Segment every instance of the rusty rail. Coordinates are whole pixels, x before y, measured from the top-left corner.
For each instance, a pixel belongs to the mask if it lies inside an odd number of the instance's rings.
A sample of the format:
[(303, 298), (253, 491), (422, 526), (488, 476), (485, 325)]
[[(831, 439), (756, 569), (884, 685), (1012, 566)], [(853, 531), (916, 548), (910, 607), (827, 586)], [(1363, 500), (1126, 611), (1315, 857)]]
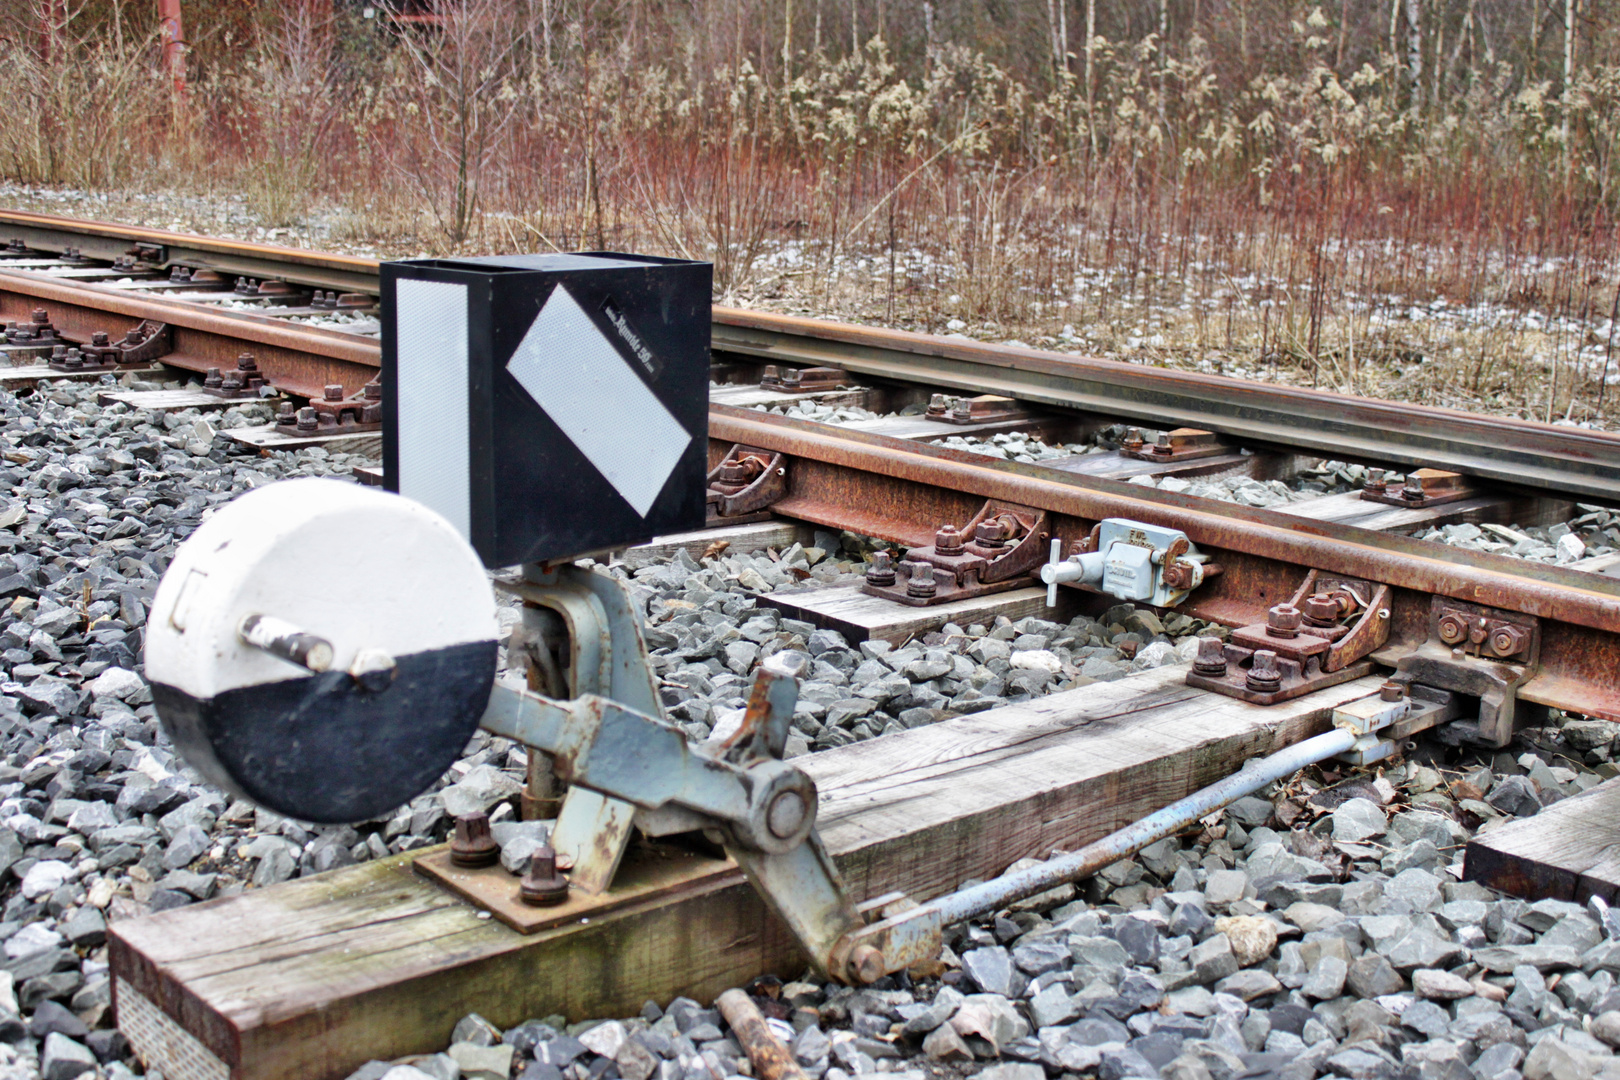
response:
[(372, 340), (259, 315), (217, 310), (197, 304), (166, 300), (108, 286), (57, 281), (42, 275), (4, 271), (0, 262), (0, 319), (26, 321), (32, 308), (46, 307), (54, 324), (73, 337), (86, 339), (96, 330), (114, 331), (115, 340), (125, 328), (114, 320), (154, 320), (172, 327), (175, 349), (162, 362), (200, 373), (212, 367), (230, 368), (244, 349), (252, 351), (267, 379), (278, 388), (298, 395), (319, 398), (325, 385), (342, 384), (347, 394), (357, 392), (380, 368), (380, 345)]
[(758, 312), (716, 308), (712, 336), (714, 351), (752, 356), (766, 362), (839, 367), (866, 378), (926, 383), (976, 393), (996, 394), (1165, 429), (1185, 427), (1214, 431), (1254, 448), (1316, 451), (1328, 457), (1384, 465), (1432, 467), (1563, 494), (1613, 500), (1620, 477), (1620, 433), (1594, 431), (1320, 391), (1043, 351)]
[(710, 461), (736, 443), (781, 453), (788, 457), (789, 495), (772, 505), (777, 514), (916, 546), (930, 543), (937, 525), (970, 519), (986, 499), (999, 499), (1047, 511), (1052, 534), (1068, 543), (1080, 540), (1103, 518), (1122, 517), (1180, 530), (1224, 567), (1224, 574), (1203, 585), (1179, 610), (1233, 627), (1263, 622), (1269, 606), (1289, 599), (1310, 568), (1392, 585), (1392, 635), (1376, 658), (1390, 665), (1428, 638), (1429, 596), (1438, 595), (1538, 617), (1542, 622), (1541, 674), (1519, 691), (1521, 699), (1620, 720), (1620, 688), (1612, 674), (1620, 668), (1620, 582), (1572, 570), (1438, 545), (1407, 537), (1320, 522), (888, 438), (719, 406), (710, 406)]

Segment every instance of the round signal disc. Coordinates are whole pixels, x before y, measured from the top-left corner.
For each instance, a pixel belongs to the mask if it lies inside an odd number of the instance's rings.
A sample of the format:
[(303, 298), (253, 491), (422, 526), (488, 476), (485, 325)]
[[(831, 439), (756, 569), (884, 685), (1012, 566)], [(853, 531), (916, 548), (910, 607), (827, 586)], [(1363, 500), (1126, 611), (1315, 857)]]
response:
[[(364, 821), (384, 815), (429, 787), (455, 760), (478, 725), (493, 685), (498, 652), (495, 601), (480, 559), (452, 525), (433, 511), (399, 496), (329, 479), (276, 482), (241, 496), (213, 513), (180, 548), (154, 596), (144, 656), (159, 718), (182, 756), (213, 784), (291, 818), (324, 823)], [(330, 667), (318, 673), (245, 642), (238, 631), (250, 614), (280, 621), (330, 644)]]

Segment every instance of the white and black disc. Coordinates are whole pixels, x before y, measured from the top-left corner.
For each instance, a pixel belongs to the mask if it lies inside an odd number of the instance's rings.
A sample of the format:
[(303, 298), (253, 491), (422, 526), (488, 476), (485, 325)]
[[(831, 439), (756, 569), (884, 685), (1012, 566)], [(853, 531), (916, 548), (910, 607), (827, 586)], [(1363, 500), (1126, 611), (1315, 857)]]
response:
[[(212, 783), (283, 815), (320, 823), (364, 821), (386, 814), (430, 786), (455, 761), (483, 716), (494, 679), (497, 655), (495, 603), (480, 559), (459, 533), (438, 514), (402, 497), (334, 480), (305, 479), (275, 483), (242, 496), (215, 512), (179, 549), (154, 598), (145, 652), (146, 672), (160, 719), (182, 756)], [(243, 639), (242, 626), (251, 615), (270, 625), (294, 628), (321, 646), (305, 656), (307, 667)]]

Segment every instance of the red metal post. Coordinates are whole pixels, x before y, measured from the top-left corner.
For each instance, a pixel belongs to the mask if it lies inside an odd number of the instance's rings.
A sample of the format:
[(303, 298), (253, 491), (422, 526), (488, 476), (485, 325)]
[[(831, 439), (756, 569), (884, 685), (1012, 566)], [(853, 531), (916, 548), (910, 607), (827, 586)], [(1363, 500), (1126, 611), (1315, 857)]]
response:
[(176, 104), (183, 103), (186, 95), (185, 44), (180, 0), (158, 0), (164, 64), (173, 79), (173, 91)]

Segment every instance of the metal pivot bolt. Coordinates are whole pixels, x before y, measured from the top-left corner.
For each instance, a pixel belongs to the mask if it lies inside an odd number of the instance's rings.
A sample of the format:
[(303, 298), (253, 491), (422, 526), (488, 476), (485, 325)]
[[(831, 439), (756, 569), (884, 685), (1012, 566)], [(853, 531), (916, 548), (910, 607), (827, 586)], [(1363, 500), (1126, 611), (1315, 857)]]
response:
[(569, 890), (569, 881), (560, 870), (556, 853), (550, 845), (546, 844), (535, 850), (530, 858), (527, 869), (520, 882), (519, 890), (520, 898), (524, 903), (536, 906), (553, 906), (567, 901)]
[(238, 635), (243, 642), (315, 673), (319, 673), (329, 670), (335, 657), (333, 647), (329, 641), (276, 617), (255, 613), (243, 617), (238, 625)]
[(908, 582), (906, 590), (908, 596), (920, 598), (927, 598), (935, 596), (938, 590), (934, 567), (927, 563), (921, 563), (914, 568)]
[(1201, 675), (1221, 677), (1227, 673), (1227, 660), (1223, 642), (1217, 637), (1204, 637), (1199, 639), (1198, 650), (1193, 663), (1194, 670)]
[(873, 553), (871, 564), (865, 576), (866, 583), (876, 586), (893, 586), (896, 581), (896, 574), (891, 553), (885, 550), (880, 550)]
[(482, 812), (457, 817), (454, 837), (451, 847), (451, 861), (457, 866), (473, 868), (491, 865), (499, 858), (499, 847), (492, 837), (488, 815)]
[(802, 828), (807, 810), (806, 802), (798, 791), (788, 790), (783, 791), (774, 798), (767, 810), (767, 826), (773, 835), (784, 840), (791, 838)]
[(934, 548), (937, 554), (944, 556), (954, 556), (963, 554), (963, 538), (961, 532), (956, 527), (947, 524), (940, 527), (936, 532)]
[(1400, 683), (1393, 681), (1386, 681), (1380, 688), (1380, 700), (1387, 702), (1396, 702), (1402, 700), (1405, 696), (1405, 688)]
[(1249, 690), (1259, 693), (1273, 692), (1280, 689), (1282, 674), (1277, 664), (1277, 654), (1270, 650), (1257, 650), (1253, 655), (1253, 664), (1246, 677), (1246, 685)]
[(1267, 623), (1267, 633), (1271, 636), (1283, 638), (1293, 638), (1298, 635), (1302, 621), (1302, 615), (1298, 608), (1289, 603), (1274, 605), (1268, 610)]

